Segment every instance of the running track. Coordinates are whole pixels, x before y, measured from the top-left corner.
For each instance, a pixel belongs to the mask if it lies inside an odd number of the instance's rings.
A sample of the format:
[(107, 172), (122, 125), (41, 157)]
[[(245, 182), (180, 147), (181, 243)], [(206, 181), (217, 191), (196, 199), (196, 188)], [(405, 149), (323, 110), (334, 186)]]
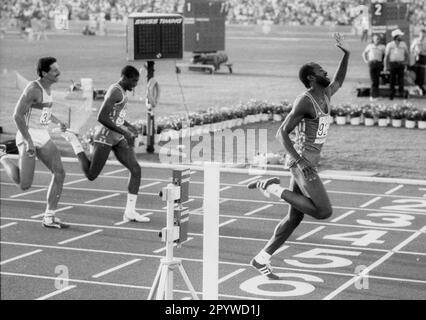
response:
[[(275, 198), (266, 198), (257, 191), (248, 191), (244, 185), (254, 177), (240, 173), (221, 173), (219, 299), (426, 299), (426, 181), (410, 184), (394, 182), (367, 182), (324, 179), (334, 207), (333, 216), (327, 220), (316, 220), (306, 217), (287, 243), (271, 261), (275, 271), (282, 279), (275, 282), (264, 280), (249, 264), (251, 258), (263, 247), (276, 225), (287, 212), (287, 204)], [(29, 191), (23, 192), (16, 188), (1, 170), (1, 299), (146, 299), (161, 259), (165, 254), (164, 247), (158, 236), (158, 231), (166, 225), (165, 204), (157, 194), (171, 179), (171, 169), (143, 168), (143, 176), (137, 207), (140, 212), (150, 216), (151, 222), (147, 224), (121, 222), (126, 199), (127, 173), (122, 167), (107, 165), (99, 178), (93, 182), (86, 181), (76, 163), (66, 163), (67, 176), (58, 216), (72, 226), (66, 230), (45, 229), (41, 226), (40, 215), (44, 212), (46, 191), (51, 176), (38, 164), (34, 185)], [(184, 267), (199, 297), (202, 298), (202, 220), (203, 172), (194, 169), (191, 176), (190, 199), (189, 240), (180, 248), (175, 248), (175, 256), (182, 258)], [(188, 299), (189, 295), (179, 273), (175, 273), (175, 299)], [(282, 185), (288, 185), (288, 177), (282, 177)]]

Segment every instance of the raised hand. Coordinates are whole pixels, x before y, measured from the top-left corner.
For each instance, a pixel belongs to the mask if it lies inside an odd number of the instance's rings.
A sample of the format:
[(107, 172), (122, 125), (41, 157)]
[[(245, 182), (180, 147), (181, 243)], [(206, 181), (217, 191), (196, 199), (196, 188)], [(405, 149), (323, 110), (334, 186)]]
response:
[(344, 38), (340, 33), (336, 32), (334, 33), (333, 34), (333, 38), (334, 38), (336, 42), (336, 46), (341, 49), (344, 53), (349, 53), (349, 50), (345, 47)]

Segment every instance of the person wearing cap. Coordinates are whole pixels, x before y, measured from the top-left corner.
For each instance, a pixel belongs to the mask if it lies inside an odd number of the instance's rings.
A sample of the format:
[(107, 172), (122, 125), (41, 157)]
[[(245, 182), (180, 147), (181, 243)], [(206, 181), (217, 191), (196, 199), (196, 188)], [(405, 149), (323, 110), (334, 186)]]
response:
[(401, 39), (404, 34), (400, 29), (395, 29), (391, 34), (393, 41), (389, 42), (386, 46), (385, 51), (385, 56), (384, 71), (390, 73), (390, 99), (393, 100), (395, 93), (395, 87), (396, 81), (398, 81), (399, 89), (399, 93), (402, 97), (404, 93), (404, 73), (408, 63), (409, 54), (407, 44)]
[(368, 64), (371, 82), (370, 99), (372, 101), (376, 100), (378, 96), (380, 76), (380, 74), (383, 69), (383, 60), (385, 53), (385, 46), (380, 43), (381, 38), (378, 34), (374, 34), (372, 38), (372, 43), (368, 44), (364, 50), (362, 54), (362, 59), (363, 57), (364, 62)]
[(413, 56), (415, 61), (414, 70), (416, 74), (416, 83), (421, 89), (424, 95), (426, 95), (426, 91), (424, 87), (424, 83), (426, 64), (426, 28), (422, 28), (420, 32), (418, 37), (414, 39), (411, 46), (410, 51)]

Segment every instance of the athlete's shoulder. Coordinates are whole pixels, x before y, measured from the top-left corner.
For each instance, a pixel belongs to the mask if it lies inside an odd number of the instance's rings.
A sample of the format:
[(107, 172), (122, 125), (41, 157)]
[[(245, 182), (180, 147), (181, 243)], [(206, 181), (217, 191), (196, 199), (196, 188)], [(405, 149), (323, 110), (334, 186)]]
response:
[(24, 89), (23, 91), (23, 95), (35, 99), (42, 98), (42, 90), (41, 88), (35, 80), (34, 81), (30, 81)]
[(306, 93), (303, 93), (298, 96), (297, 96), (293, 105), (292, 111), (296, 114), (302, 114), (304, 115), (312, 113), (310, 112), (313, 106), (313, 104), (311, 100)]
[(107, 92), (106, 98), (108, 98), (113, 101), (116, 102), (118, 102), (122, 100), (123, 98), (123, 93), (121, 89), (118, 84), (112, 84), (109, 88)]

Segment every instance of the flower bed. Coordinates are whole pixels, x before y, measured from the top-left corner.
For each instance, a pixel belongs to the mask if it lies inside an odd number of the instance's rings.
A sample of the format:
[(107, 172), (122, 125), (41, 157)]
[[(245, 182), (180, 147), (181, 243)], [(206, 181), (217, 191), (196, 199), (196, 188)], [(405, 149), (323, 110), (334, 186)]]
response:
[[(245, 124), (269, 121), (282, 121), (290, 111), (292, 106), (287, 100), (279, 103), (271, 103), (266, 101), (250, 100), (249, 101), (232, 107), (210, 108), (196, 112), (192, 112), (188, 114), (179, 114), (162, 117), (157, 118), (155, 125), (156, 141), (166, 141), (177, 138), (181, 135), (200, 135), (241, 126)], [(347, 125), (345, 124), (372, 126), (376, 125), (385, 127), (390, 126), (412, 128), (426, 129), (426, 110), (421, 111), (415, 108), (409, 103), (391, 105), (369, 104), (362, 105), (352, 104), (347, 104), (332, 106), (330, 112), (331, 122), (340, 125)], [(141, 136), (147, 135), (147, 125), (145, 120), (139, 120), (132, 123), (136, 128)], [(95, 128), (91, 128), (83, 137), (84, 142), (92, 145)]]

